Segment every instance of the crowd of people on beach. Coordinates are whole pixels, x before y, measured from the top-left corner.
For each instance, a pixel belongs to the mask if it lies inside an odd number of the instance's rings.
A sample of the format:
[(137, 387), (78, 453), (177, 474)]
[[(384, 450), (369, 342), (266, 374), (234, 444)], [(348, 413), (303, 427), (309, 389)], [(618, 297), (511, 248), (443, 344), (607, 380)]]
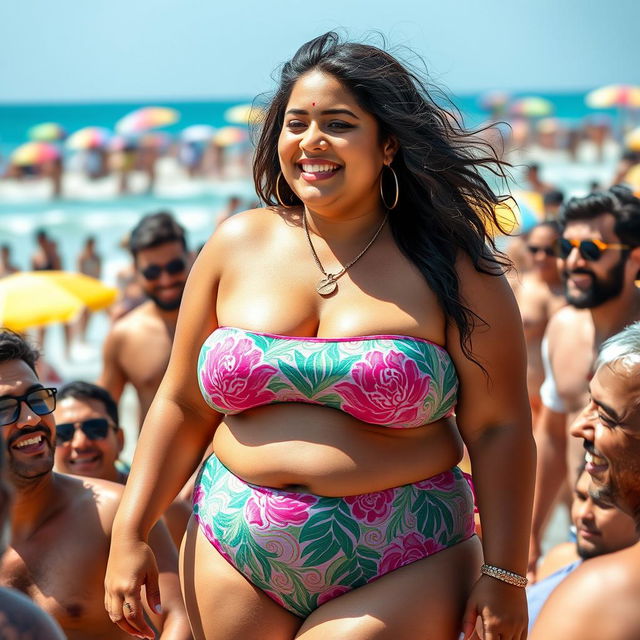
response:
[[(503, 158), (426, 98), (425, 88), (396, 59), (374, 46), (343, 42), (331, 32), (308, 43), (283, 67), (280, 85), (265, 115), (253, 162), (257, 194), (262, 205), (243, 213), (235, 200), (205, 246), (190, 248), (184, 228), (170, 211), (147, 212), (126, 236), (132, 264), (123, 272), (102, 348), (101, 374), (95, 380), (56, 380), (56, 364), (39, 358), (43, 328), (27, 336), (0, 328), (0, 606), (0, 637), (79, 640), (136, 637), (209, 640), (377, 639), (490, 640), (624, 640), (640, 637), (640, 615), (634, 605), (640, 589), (640, 427), (638, 373), (640, 362), (640, 198), (630, 151), (604, 184), (585, 185), (584, 194), (574, 198), (541, 178), (538, 164), (527, 165), (526, 184), (539, 201), (538, 220), (497, 251), (495, 233), (505, 226), (496, 212), (502, 203), (476, 167), (504, 172)], [(118, 405), (127, 384), (135, 390), (141, 414), (134, 461), (121, 459), (125, 443)], [(48, 229), (38, 230), (31, 270), (60, 270), (61, 258)], [(564, 543), (542, 552), (550, 514), (565, 509), (571, 521)], [(101, 279), (103, 265), (93, 236), (87, 238), (74, 270)], [(2, 245), (0, 278), (17, 272), (9, 245)], [(90, 316), (85, 312), (72, 331), (85, 337)], [(540, 144), (555, 146), (547, 126)]]

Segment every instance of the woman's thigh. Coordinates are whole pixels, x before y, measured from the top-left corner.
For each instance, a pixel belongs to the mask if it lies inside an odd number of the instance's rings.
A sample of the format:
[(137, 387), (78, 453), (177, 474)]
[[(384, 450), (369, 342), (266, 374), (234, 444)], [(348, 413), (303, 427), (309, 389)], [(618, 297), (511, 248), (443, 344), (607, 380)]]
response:
[(474, 537), (451, 548), (387, 574), (379, 579), (328, 602), (316, 610), (308, 617), (295, 637), (300, 640), (415, 640), (457, 640), (462, 629), (462, 618), (471, 587), (480, 574), (481, 548), (478, 538)]
[(277, 604), (247, 580), (222, 557), (201, 532), (192, 515), (181, 547), (180, 558), (180, 578), (187, 611), (195, 640), (292, 640), (303, 621)]

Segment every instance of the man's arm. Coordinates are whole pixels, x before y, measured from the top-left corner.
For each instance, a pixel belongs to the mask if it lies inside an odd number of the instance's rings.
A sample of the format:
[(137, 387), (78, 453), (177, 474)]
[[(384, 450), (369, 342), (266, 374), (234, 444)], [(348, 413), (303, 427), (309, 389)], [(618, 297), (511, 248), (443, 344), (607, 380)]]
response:
[(154, 623), (160, 631), (160, 640), (191, 640), (192, 636), (182, 596), (178, 574), (178, 554), (165, 523), (161, 520), (152, 529), (149, 536), (149, 543), (155, 555), (159, 571), (159, 584), (162, 606), (162, 612), (160, 616), (149, 609), (145, 598), (143, 598), (147, 611)]
[(534, 433), (537, 449), (537, 458), (531, 538), (529, 556), (528, 576), (530, 580), (535, 581), (536, 565), (541, 553), (540, 545), (549, 514), (561, 487), (567, 476), (566, 455), (567, 436), (566, 431), (567, 414), (557, 412), (543, 404)]
[(125, 385), (128, 380), (126, 375), (120, 364), (120, 352), (122, 345), (121, 331), (116, 325), (108, 334), (103, 347), (103, 370), (97, 382), (97, 384), (108, 390), (116, 402), (118, 402), (122, 394)]

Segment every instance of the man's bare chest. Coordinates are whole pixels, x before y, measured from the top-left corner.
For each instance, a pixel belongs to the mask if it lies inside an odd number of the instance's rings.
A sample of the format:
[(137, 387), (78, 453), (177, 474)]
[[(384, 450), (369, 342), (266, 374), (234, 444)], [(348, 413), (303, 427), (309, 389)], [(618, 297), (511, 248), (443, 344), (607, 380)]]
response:
[(103, 606), (104, 598), (103, 583), (108, 550), (106, 541), (98, 540), (88, 531), (82, 532), (82, 528), (69, 527), (57, 537), (32, 541), (11, 547), (3, 557), (0, 567), (0, 584), (20, 590), (51, 615), (65, 628), (91, 628), (103, 626), (108, 620)]
[(142, 390), (149, 388), (156, 390), (168, 365), (172, 342), (166, 331), (153, 330), (144, 335), (136, 334), (125, 341), (119, 355), (120, 365), (127, 378), (137, 389)]

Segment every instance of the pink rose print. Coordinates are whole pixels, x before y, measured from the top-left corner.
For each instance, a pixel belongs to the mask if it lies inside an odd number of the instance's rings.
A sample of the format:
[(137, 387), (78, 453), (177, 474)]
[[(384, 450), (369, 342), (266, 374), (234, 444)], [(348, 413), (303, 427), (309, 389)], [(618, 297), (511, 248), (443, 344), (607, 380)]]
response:
[(446, 471), (416, 483), (415, 487), (419, 489), (428, 490), (451, 491), (454, 489), (456, 482), (456, 477), (452, 471)]
[(318, 607), (327, 602), (338, 597), (351, 590), (351, 588), (346, 586), (339, 585), (325, 591), (319, 595), (317, 601)]
[(420, 421), (414, 422), (429, 392), (431, 378), (420, 373), (415, 362), (396, 351), (382, 352), (366, 353), (365, 360), (354, 365), (352, 374), (354, 382), (341, 382), (334, 387), (344, 398), (343, 410), (368, 423), (386, 425), (420, 426)]
[(245, 504), (245, 516), (249, 524), (256, 525), (260, 528), (266, 528), (271, 524), (278, 526), (294, 525), (299, 526), (305, 523), (309, 517), (309, 509), (318, 501), (315, 496), (302, 494), (298, 495), (274, 494), (258, 491), (254, 491)]
[(385, 520), (391, 512), (391, 508), (395, 493), (393, 489), (388, 489), (378, 492), (344, 497), (344, 500), (350, 505), (353, 516), (358, 520), (364, 521), (371, 525)]
[(398, 542), (393, 543), (385, 552), (379, 566), (379, 574), (382, 575), (396, 569), (424, 558), (445, 548), (445, 546), (441, 545), (432, 539), (427, 539), (423, 536), (417, 533), (411, 533), (400, 538)]
[(247, 408), (268, 404), (276, 395), (265, 387), (277, 369), (266, 364), (261, 364), (262, 355), (260, 350), (255, 348), (251, 340), (244, 338), (236, 340), (232, 337), (228, 337), (222, 342), (217, 343), (207, 352), (205, 361), (201, 370), (201, 383), (213, 405), (231, 413), (237, 413)]

